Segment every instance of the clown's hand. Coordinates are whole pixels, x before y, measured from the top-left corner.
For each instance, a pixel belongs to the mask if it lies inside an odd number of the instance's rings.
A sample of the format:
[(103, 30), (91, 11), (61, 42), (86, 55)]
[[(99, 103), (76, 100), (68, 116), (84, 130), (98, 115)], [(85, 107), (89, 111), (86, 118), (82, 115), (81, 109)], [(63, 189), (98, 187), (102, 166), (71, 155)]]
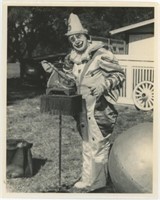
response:
[(105, 89), (103, 85), (95, 85), (97, 86), (92, 86), (90, 89), (90, 94), (94, 96), (99, 97), (102, 95)]
[(68, 73), (70, 72), (65, 72), (65, 75), (71, 80), (76, 81), (76, 78), (75, 76), (72, 72)]
[(54, 65), (49, 62), (45, 60), (43, 60), (42, 62), (41, 60), (41, 64), (43, 68), (46, 72), (50, 73), (54, 70), (53, 66)]

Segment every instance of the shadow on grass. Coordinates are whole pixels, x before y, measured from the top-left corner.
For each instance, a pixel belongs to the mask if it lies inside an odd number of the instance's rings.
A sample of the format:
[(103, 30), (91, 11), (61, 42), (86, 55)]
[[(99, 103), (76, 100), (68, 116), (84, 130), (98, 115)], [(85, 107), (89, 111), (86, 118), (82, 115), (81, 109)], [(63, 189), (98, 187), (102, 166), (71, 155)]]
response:
[(33, 176), (37, 174), (41, 167), (44, 166), (47, 160), (48, 159), (44, 159), (34, 158), (32, 159), (33, 169)]
[(10, 78), (12, 79), (7, 79), (7, 105), (11, 105), (15, 103), (16, 103), (16, 101), (22, 100), (28, 98), (33, 98), (37, 96), (45, 93), (45, 89), (43, 86), (43, 88), (39, 86), (30, 85), (26, 85), (22, 84), (21, 79), (19, 78)]

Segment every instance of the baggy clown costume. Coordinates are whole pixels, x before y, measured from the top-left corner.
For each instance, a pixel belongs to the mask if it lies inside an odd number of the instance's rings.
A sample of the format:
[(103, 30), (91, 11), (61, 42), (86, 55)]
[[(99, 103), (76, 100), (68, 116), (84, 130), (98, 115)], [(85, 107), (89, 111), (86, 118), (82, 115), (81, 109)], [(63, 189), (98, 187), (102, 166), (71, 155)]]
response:
[[(92, 42), (87, 39), (87, 47), (82, 51), (77, 51), (78, 47), (82, 47), (81, 46), (82, 41), (77, 39), (77, 49), (75, 47), (67, 56), (65, 60), (66, 64), (64, 70), (67, 73), (72, 73), (76, 79), (78, 93), (82, 94), (83, 102), (83, 106), (82, 113), (76, 116), (75, 117), (77, 124), (78, 129), (82, 137), (83, 153), (83, 160), (82, 173), (81, 180), (75, 184), (75, 187), (80, 188), (86, 188), (88, 187), (92, 190), (100, 188), (106, 186), (106, 184), (108, 173), (107, 165), (110, 146), (109, 138), (112, 133), (118, 114), (114, 106), (117, 100), (119, 95), (120, 89), (125, 78), (124, 74), (115, 57), (110, 51), (106, 49), (104, 43), (100, 42)], [(68, 32), (65, 34), (69, 37), (79, 34), (85, 35), (86, 38), (88, 38), (87, 31), (88, 30), (84, 29), (77, 15), (72, 13), (69, 18), (68, 25)], [(80, 37), (79, 35), (76, 37)]]

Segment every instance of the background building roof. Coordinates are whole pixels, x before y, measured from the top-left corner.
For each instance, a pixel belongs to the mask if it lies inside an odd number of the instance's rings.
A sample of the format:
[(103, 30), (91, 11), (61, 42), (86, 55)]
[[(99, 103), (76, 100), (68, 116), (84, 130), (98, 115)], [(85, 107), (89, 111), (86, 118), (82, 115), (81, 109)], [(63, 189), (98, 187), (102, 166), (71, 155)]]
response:
[(126, 26), (116, 29), (115, 29), (111, 31), (110, 32), (111, 36), (112, 35), (120, 33), (131, 30), (132, 29), (139, 28), (140, 27), (154, 23), (154, 19), (150, 19), (150, 20), (143, 21), (138, 23)]

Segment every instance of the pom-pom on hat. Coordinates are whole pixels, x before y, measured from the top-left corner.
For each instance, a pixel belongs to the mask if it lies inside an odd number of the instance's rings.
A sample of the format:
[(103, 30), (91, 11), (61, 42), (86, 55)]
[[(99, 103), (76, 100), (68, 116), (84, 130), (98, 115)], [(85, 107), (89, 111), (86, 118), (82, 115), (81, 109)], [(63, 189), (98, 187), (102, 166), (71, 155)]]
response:
[(83, 28), (83, 27), (78, 16), (72, 13), (71, 13), (68, 20), (68, 32), (64, 35), (68, 36), (79, 33), (86, 34), (88, 34), (88, 30)]

